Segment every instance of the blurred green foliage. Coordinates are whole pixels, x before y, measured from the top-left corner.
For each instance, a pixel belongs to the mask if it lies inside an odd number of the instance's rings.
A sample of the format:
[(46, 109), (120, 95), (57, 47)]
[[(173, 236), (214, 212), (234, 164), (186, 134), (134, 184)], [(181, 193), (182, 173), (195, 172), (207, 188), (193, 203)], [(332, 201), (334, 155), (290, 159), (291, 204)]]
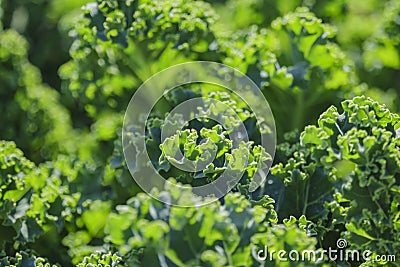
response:
[(28, 55), (30, 60), (35, 66), (39, 67), (45, 82), (52, 86), (57, 88), (60, 84), (60, 80), (57, 74), (57, 70), (61, 64), (68, 60), (68, 52), (71, 41), (68, 37), (68, 32), (73, 25), (77, 12), (81, 6), (90, 1), (86, 0), (71, 0), (67, 1), (57, 0), (2, 0), (0, 5), (1, 13), (1, 24), (4, 29), (12, 28), (25, 37), (30, 45)]

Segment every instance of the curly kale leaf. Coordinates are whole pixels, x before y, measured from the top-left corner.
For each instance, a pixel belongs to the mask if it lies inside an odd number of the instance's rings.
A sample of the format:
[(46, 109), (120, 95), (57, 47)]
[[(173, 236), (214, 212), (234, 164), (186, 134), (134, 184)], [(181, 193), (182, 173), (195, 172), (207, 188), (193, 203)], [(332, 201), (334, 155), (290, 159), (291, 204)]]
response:
[[(292, 145), (285, 145), (281, 148), (290, 147), (288, 160), (273, 167), (272, 173), (282, 179), (285, 184), (285, 196), (284, 203), (278, 213), (281, 217), (290, 214), (303, 214), (315, 222), (320, 229), (319, 234), (322, 240), (327, 232), (334, 231), (347, 238), (353, 248), (373, 251), (377, 253), (393, 254), (399, 247), (399, 233), (398, 220), (399, 216), (400, 152), (400, 141), (395, 135), (400, 126), (400, 116), (389, 111), (385, 106), (365, 97), (356, 98), (342, 102), (343, 113), (339, 113), (337, 107), (331, 107), (319, 117), (318, 126), (307, 126), (301, 134), (299, 142)], [(313, 204), (321, 213), (313, 218)]]

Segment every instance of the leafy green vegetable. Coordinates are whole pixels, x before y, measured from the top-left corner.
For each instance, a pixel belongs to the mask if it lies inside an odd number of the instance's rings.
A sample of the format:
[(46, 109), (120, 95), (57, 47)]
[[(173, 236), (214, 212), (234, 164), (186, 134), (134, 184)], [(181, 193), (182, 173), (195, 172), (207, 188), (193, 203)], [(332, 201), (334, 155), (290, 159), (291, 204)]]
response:
[[(130, 266), (191, 266), (257, 266), (258, 262), (255, 253), (266, 245), (271, 249), (310, 249), (315, 248), (316, 240), (307, 236), (306, 228), (311, 225), (303, 217), (298, 224), (294, 218), (281, 225), (275, 225), (276, 219), (276, 214), (272, 206), (273, 200), (267, 197), (259, 202), (252, 202), (237, 193), (229, 193), (225, 198), (224, 206), (217, 202), (205, 206), (194, 208), (171, 207), (157, 201), (145, 194), (139, 194), (134, 198), (130, 199), (127, 204), (116, 207), (117, 212), (109, 215), (108, 223), (106, 229), (107, 235), (106, 240), (119, 248), (120, 253), (127, 259), (126, 263)], [(158, 193), (161, 198), (176, 198), (179, 204), (179, 199), (185, 199), (185, 204), (188, 198), (195, 202), (200, 201), (189, 194), (184, 194), (171, 188)]]
[(33, 254), (23, 251), (19, 253), (17, 252), (14, 257), (4, 257), (0, 258), (0, 263), (2, 266), (19, 267), (27, 266), (44, 267), (55, 267), (59, 265), (53, 265), (46, 261), (46, 259), (39, 257), (37, 257)]
[(111, 267), (122, 266), (118, 263), (121, 263), (122, 260), (123, 259), (116, 254), (106, 253), (102, 253), (96, 252), (98, 253), (94, 253), (87, 257), (85, 257), (83, 261), (76, 266), (79, 267)]
[[(399, 86), (399, 0), (334, 0), (330, 1), (288, 0), (283, 1), (251, 0), (186, 1), (180, 0), (98, 0), (93, 3), (83, 0), (1, 0), (0, 5), (0, 140), (0, 266), (351, 266), (400, 266), (395, 260), (372, 261), (376, 255), (400, 257), (400, 144)], [(173, 65), (190, 61), (213, 61), (232, 66), (248, 76), (260, 87), (274, 114), (277, 130), (278, 145), (274, 160), (261, 145), (261, 134), (271, 131), (265, 122), (258, 121), (253, 111), (241, 98), (223, 88), (209, 84), (186, 84), (168, 92), (156, 103), (146, 121), (144, 134), (137, 135), (136, 127), (128, 128), (136, 153), (144, 153), (139, 139), (144, 138), (150, 162), (163, 178), (186, 189), (182, 191), (168, 185), (152, 191), (159, 197), (158, 201), (143, 193), (127, 169), (121, 141), (123, 115), (130, 99), (142, 83), (155, 73)], [(371, 259), (332, 261), (326, 256), (318, 260), (285, 261), (268, 253), (278, 250), (319, 253), (330, 248), (337, 249), (339, 240), (347, 244), (343, 250), (371, 251)], [(229, 173), (228, 185), (238, 176), (240, 180), (227, 195), (208, 204), (191, 192), (197, 187), (217, 181), (224, 171)], [(201, 116), (172, 111), (184, 102), (202, 97), (203, 106), (197, 110)], [(150, 178), (143, 171), (145, 162), (136, 159), (133, 173), (138, 180)], [(185, 208), (167, 205), (159, 200), (171, 203), (196, 203), (191, 207)], [(243, 126), (248, 138), (235, 133)], [(262, 170), (272, 165), (272, 171), (267, 176)], [(265, 183), (256, 189), (260, 181), (265, 179)]]
[(394, 254), (399, 248), (399, 229), (397, 225), (399, 216), (399, 162), (400, 157), (399, 140), (396, 136), (396, 131), (400, 126), (400, 116), (389, 111), (385, 106), (365, 97), (356, 98), (342, 102), (343, 113), (339, 113), (336, 107), (331, 107), (319, 117), (318, 126), (307, 126), (300, 136), (299, 142), (281, 148), (290, 147), (289, 159), (284, 163), (280, 163), (273, 168), (272, 173), (284, 180), (286, 186), (284, 204), (277, 211), (283, 217), (289, 214), (300, 215), (304, 214), (315, 222), (322, 240), (331, 231), (337, 232), (348, 240), (352, 248), (360, 250), (369, 250), (379, 254)]

